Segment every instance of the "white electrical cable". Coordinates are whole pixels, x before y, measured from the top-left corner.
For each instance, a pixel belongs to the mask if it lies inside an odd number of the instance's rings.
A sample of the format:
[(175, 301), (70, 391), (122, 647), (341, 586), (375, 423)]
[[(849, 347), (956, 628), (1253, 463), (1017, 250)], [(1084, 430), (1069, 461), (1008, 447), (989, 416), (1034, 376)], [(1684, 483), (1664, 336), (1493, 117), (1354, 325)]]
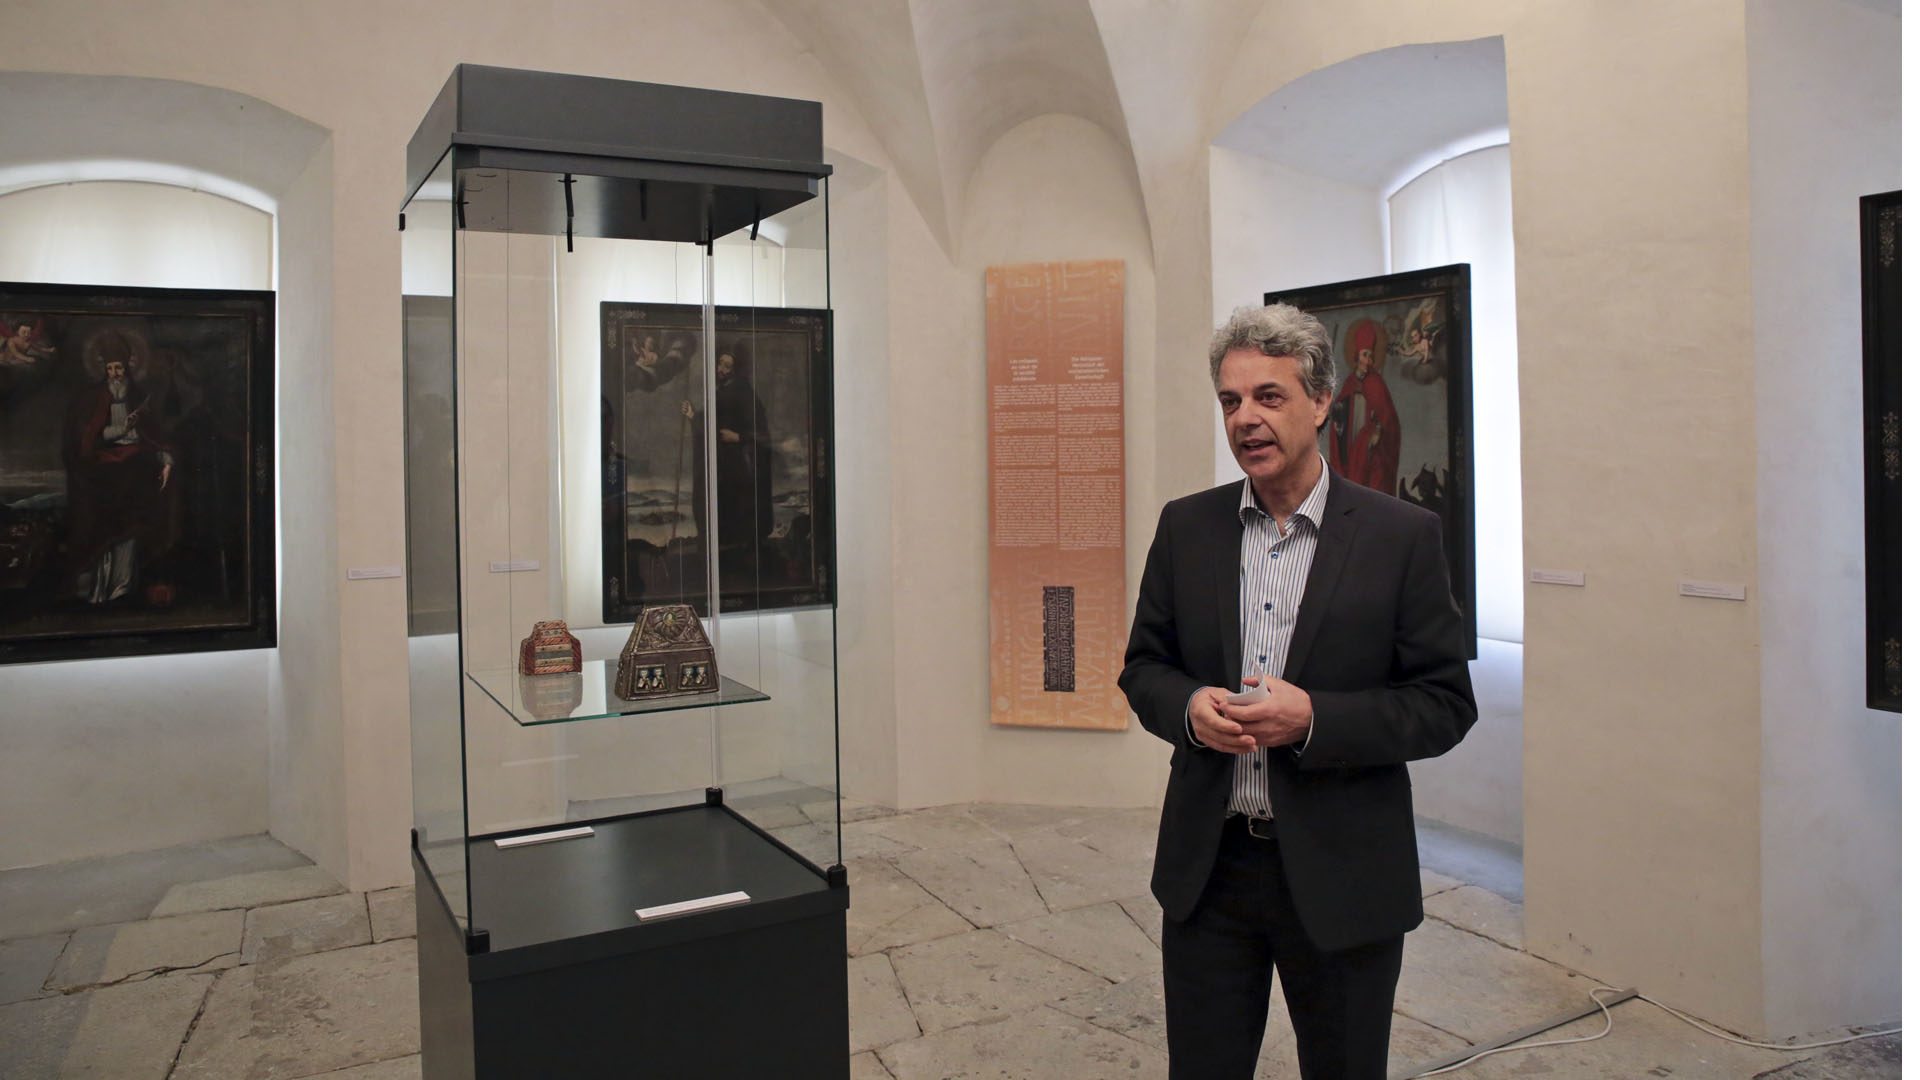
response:
[[(1804, 1050), (1832, 1046), (1868, 1038), (1900, 1033), (1901, 1027), (1865, 1032), (1841, 1038), (1810, 1043), (1790, 1044), (1766, 1043), (1748, 1040), (1713, 1028), (1655, 1000), (1639, 995), (1638, 999), (1656, 1007), (1716, 1038), (1755, 1048), (1785, 1051)], [(1606, 1037), (1613, 1030), (1613, 1020), (1609, 1006), (1599, 997), (1603, 993), (1619, 993), (1618, 988), (1599, 986), (1589, 991), (1589, 996), (1600, 1009), (1607, 1023), (1601, 1032), (1587, 1036), (1519, 1044), (1486, 1050), (1452, 1065), (1418, 1074), (1420, 1078), (1436, 1076), (1459, 1069), (1492, 1055), (1516, 1051), (1591, 1042)]]

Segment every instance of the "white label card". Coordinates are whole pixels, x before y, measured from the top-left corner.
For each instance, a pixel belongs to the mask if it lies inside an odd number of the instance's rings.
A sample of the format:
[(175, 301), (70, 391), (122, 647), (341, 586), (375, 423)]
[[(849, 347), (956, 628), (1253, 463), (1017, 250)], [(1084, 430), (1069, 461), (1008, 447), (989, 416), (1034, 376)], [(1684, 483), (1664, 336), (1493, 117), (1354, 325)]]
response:
[(588, 837), (594, 835), (594, 831), (589, 825), (498, 839), (494, 842), (499, 850), (570, 839)]
[(1679, 584), (1679, 593), (1684, 596), (1740, 601), (1746, 601), (1746, 587), (1742, 584), (1683, 580)]
[(540, 569), (540, 560), (519, 559), (521, 560), (494, 560), (489, 562), (489, 570), (494, 573), (507, 573), (536, 571)]
[(1530, 572), (1529, 577), (1530, 582), (1579, 587), (1585, 587), (1585, 572), (1569, 570), (1535, 569)]
[(403, 570), (401, 566), (394, 565), (358, 567), (349, 568), (347, 572), (347, 580), (364, 580), (398, 578), (402, 576)]
[(634, 912), (641, 921), (647, 921), (749, 902), (750, 896), (744, 890), (639, 909)]

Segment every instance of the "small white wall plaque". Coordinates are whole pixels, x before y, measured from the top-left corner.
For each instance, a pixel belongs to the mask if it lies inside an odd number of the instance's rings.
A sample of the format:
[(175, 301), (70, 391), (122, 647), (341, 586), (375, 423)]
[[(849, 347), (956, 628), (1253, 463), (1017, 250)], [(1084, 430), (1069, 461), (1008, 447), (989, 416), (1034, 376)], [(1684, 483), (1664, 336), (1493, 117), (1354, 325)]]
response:
[(515, 560), (494, 560), (489, 563), (490, 572), (497, 573), (530, 572), (540, 570), (540, 560), (517, 559)]
[(1585, 581), (1584, 572), (1571, 570), (1535, 569), (1530, 572), (1529, 580), (1534, 583), (1538, 583), (1579, 587), (1584, 587)]
[(576, 827), (499, 839), (495, 840), (496, 848), (505, 849), (570, 839), (594, 836), (594, 829), (589, 826)]
[(727, 893), (639, 909), (635, 913), (642, 922), (744, 903), (750, 900), (750, 895), (742, 890)]
[(1741, 584), (1684, 580), (1679, 583), (1679, 591), (1681, 595), (1686, 596), (1739, 601), (1746, 600), (1746, 587)]
[(394, 565), (358, 567), (349, 568), (347, 572), (347, 580), (363, 580), (397, 578), (402, 576), (403, 570), (401, 566)]

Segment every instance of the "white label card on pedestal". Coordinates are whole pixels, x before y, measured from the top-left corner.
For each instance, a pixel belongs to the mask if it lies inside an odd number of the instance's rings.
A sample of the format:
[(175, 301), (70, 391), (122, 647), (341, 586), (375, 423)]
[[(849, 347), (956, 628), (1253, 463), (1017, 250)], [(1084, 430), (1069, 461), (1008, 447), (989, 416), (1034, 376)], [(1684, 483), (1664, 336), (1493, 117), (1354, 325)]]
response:
[(402, 576), (403, 570), (401, 566), (394, 565), (358, 567), (349, 568), (347, 572), (347, 580), (364, 580), (398, 578)]
[(749, 902), (750, 896), (743, 890), (645, 908), (636, 909), (635, 913), (641, 921), (647, 921)]
[(1536, 583), (1583, 587), (1585, 583), (1585, 576), (1583, 571), (1543, 569), (1535, 569), (1529, 573), (1529, 581)]
[(594, 830), (589, 826), (570, 828), (498, 839), (495, 842), (497, 849), (505, 849), (570, 839), (588, 837), (594, 835)]
[(1684, 596), (1740, 601), (1746, 601), (1746, 587), (1742, 584), (1682, 580), (1679, 584), (1679, 593)]
[(518, 559), (516, 560), (494, 560), (489, 562), (489, 570), (494, 573), (507, 573), (536, 571), (540, 569), (540, 560)]

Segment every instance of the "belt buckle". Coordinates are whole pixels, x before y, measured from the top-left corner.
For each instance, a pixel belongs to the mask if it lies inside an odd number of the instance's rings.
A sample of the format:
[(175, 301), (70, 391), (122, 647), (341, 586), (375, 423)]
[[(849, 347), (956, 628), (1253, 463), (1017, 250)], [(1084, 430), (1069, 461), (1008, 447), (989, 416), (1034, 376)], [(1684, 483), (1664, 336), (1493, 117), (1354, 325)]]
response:
[(1245, 823), (1249, 835), (1255, 838), (1265, 840), (1272, 840), (1276, 838), (1272, 830), (1272, 819), (1264, 819), (1251, 816), (1245, 816)]

